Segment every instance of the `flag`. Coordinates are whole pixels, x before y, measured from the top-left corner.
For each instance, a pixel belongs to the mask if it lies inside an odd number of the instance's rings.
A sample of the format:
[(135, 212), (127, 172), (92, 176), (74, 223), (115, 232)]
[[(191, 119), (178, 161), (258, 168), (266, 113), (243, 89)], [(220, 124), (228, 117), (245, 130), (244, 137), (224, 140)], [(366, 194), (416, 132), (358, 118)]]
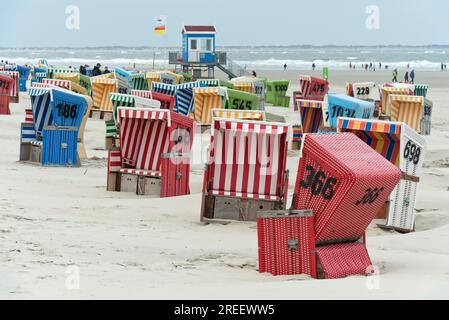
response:
[(154, 30), (155, 34), (160, 35), (165, 35), (166, 33), (166, 26), (164, 25), (160, 26), (158, 26), (154, 28)]
[(167, 18), (164, 16), (156, 16), (154, 19), (156, 25), (154, 28), (154, 33), (158, 35), (165, 35), (166, 33), (166, 28)]

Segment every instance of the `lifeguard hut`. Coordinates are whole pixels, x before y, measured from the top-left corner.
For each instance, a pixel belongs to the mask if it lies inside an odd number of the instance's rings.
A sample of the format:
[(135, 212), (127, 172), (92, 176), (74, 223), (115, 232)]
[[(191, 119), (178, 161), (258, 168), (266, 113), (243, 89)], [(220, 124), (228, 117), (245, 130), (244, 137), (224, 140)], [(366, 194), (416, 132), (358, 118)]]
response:
[(169, 52), (169, 64), (174, 65), (181, 65), (183, 72), (191, 73), (195, 79), (215, 79), (214, 72), (216, 66), (218, 68), (227, 74), (230, 78), (234, 78), (238, 76), (232, 71), (225, 67), (227, 63), (227, 57), (226, 52), (220, 52), (216, 51), (216, 36), (217, 32), (215, 26), (207, 25), (184, 25), (182, 32), (182, 52)]

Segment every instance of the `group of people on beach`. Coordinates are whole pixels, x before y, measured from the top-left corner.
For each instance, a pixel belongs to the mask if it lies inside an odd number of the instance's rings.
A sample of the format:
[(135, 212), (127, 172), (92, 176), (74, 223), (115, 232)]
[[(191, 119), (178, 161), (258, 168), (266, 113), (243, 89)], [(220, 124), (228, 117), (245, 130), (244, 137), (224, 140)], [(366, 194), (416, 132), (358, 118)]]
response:
[[(376, 71), (376, 63), (370, 62), (369, 64), (367, 63), (361, 64), (361, 69), (367, 71)], [(354, 63), (350, 62), (349, 65), (349, 69), (351, 70), (355, 70), (357, 65)], [(378, 65), (378, 70), (382, 70), (382, 66), (383, 66), (381, 62), (379, 62)], [(389, 66), (388, 65), (384, 65), (385, 70), (388, 70)]]
[[(92, 70), (92, 76), (98, 76), (103, 74), (107, 74), (111, 73), (107, 66), (106, 65), (104, 71), (101, 71), (101, 64), (99, 63), (97, 63)], [(87, 71), (89, 67), (89, 65), (81, 65), (79, 68), (79, 70), (80, 74), (85, 75), (87, 75)]]
[(445, 63), (441, 63), (441, 71), (447, 71), (447, 64)]
[[(410, 73), (407, 70), (404, 76), (404, 82), (414, 84), (415, 82), (415, 71), (413, 68)], [(398, 80), (398, 76), (399, 74), (398, 69), (394, 69), (393, 72), (393, 77), (392, 82), (399, 82)]]

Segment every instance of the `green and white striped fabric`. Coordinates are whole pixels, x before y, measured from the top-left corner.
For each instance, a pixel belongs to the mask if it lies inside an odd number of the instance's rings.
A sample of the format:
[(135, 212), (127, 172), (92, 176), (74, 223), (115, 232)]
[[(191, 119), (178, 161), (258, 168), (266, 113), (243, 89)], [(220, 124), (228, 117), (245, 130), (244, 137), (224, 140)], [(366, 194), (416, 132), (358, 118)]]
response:
[(114, 120), (110, 120), (112, 121), (107, 121), (105, 122), (106, 126), (106, 137), (117, 137), (118, 135), (118, 129), (116, 125)]
[(234, 85), (230, 81), (215, 79), (205, 79), (201, 80), (198, 80), (208, 87), (226, 87), (230, 89), (234, 89)]
[(130, 75), (130, 80), (132, 88), (132, 90), (149, 90), (148, 83), (147, 78), (146, 80), (146, 75), (142, 73), (137, 73), (139, 74), (134, 74)]
[(49, 79), (53, 79), (53, 75), (56, 73), (70, 73), (74, 72), (73, 70), (66, 68), (47, 68), (47, 78)]
[(110, 99), (112, 103), (113, 107), (113, 120), (109, 121), (106, 122), (106, 137), (114, 137), (118, 136), (117, 117), (117, 113), (118, 107), (134, 107), (135, 101), (134, 97), (129, 95), (122, 94), (116, 93), (111, 93), (110, 95)]
[(113, 114), (114, 120), (116, 123), (117, 115), (117, 111), (118, 107), (128, 107), (132, 108), (135, 107), (135, 97), (130, 95), (117, 93), (111, 93), (110, 95), (110, 99), (112, 103), (113, 109)]
[(416, 96), (421, 96), (425, 98), (427, 95), (428, 87), (430, 86), (426, 85), (419, 84), (415, 85), (414, 94)]

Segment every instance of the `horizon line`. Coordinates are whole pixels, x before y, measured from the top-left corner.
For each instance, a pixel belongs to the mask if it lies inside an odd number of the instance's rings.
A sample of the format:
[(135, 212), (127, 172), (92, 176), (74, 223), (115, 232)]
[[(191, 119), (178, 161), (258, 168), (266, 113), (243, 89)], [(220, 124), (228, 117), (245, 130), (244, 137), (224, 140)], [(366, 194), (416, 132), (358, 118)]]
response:
[[(287, 48), (359, 48), (413, 48), (432, 47), (437, 48), (448, 47), (449, 49), (449, 44), (437, 44), (407, 45), (401, 44), (379, 45), (345, 45), (329, 44), (323, 45), (297, 44), (295, 45), (225, 45), (217, 46), (217, 48), (266, 48), (270, 47)], [(5, 47), (0, 47), (0, 50), (16, 49), (99, 49), (122, 48), (152, 49), (180, 48), (182, 46), (144, 46), (146, 45), (138, 46), (109, 45), (105, 46), (33, 46), (13, 47), (9, 46)]]

